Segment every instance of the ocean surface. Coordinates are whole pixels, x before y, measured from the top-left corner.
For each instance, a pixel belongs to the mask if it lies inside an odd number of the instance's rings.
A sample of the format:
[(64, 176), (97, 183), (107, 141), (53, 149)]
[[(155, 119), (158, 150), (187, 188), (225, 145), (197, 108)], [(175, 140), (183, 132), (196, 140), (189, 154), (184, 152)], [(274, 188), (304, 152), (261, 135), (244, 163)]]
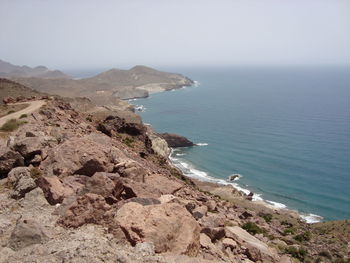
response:
[(183, 135), (199, 145), (194, 147), (178, 149), (173, 152), (172, 161), (188, 175), (204, 180), (218, 180), (227, 184), (227, 178), (233, 174), (241, 174), (239, 180), (234, 181), (235, 186), (255, 193), (255, 199), (263, 199), (277, 206), (298, 210), (308, 222), (350, 218), (350, 68), (334, 67), (246, 67), (203, 68), (170, 68), (165, 70), (172, 72), (179, 72), (196, 81), (200, 84), (174, 91), (152, 94), (149, 98), (132, 101), (134, 105), (144, 105), (145, 111), (140, 113), (145, 123), (150, 123), (158, 132), (171, 132)]

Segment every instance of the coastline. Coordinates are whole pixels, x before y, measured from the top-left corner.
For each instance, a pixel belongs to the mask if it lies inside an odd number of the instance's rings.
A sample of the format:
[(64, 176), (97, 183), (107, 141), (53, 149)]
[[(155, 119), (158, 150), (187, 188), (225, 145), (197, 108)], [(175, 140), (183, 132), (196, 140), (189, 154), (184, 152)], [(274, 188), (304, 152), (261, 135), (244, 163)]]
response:
[[(238, 177), (235, 181), (231, 181), (210, 176), (206, 172), (197, 169), (184, 158), (186, 160), (180, 160), (175, 156), (177, 156), (176, 149), (171, 148), (171, 152), (168, 158), (172, 165), (180, 169), (183, 174), (189, 178), (197, 182), (201, 182), (208, 183), (213, 189), (218, 187), (225, 186), (230, 186), (234, 189), (242, 194), (246, 200), (250, 196), (251, 200), (248, 201), (256, 204), (275, 211), (282, 211), (291, 215), (295, 217), (296, 216), (305, 222), (309, 224), (323, 222), (323, 217), (315, 214), (309, 213), (303, 213), (297, 210), (289, 208), (285, 204), (270, 200), (264, 199), (260, 196), (263, 194), (254, 193), (248, 189), (242, 187), (236, 182), (242, 177)], [(200, 83), (197, 81), (193, 81), (193, 84), (189, 86), (184, 86), (171, 89), (158, 90), (155, 92), (150, 92), (148, 97), (152, 94), (158, 93), (166, 91), (173, 91), (184, 88), (191, 87), (198, 87)], [(146, 109), (143, 105), (132, 104), (136, 110), (143, 113)], [(130, 102), (134, 102), (141, 98), (132, 98), (127, 100)], [(196, 146), (206, 146), (206, 143), (197, 143)], [(182, 156), (181, 152), (179, 156)]]

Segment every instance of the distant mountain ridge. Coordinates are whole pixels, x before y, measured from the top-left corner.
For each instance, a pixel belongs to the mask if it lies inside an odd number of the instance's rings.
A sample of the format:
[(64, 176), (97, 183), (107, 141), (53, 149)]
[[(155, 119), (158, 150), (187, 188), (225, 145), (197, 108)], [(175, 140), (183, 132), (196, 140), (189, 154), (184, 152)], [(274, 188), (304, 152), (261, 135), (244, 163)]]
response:
[(109, 105), (115, 105), (119, 99), (141, 98), (146, 97), (153, 93), (176, 89), (192, 85), (194, 82), (190, 79), (180, 74), (164, 72), (148, 67), (138, 65), (128, 70), (116, 69), (115, 68), (101, 73), (93, 77), (81, 79), (57, 78), (53, 78), (41, 77), (40, 75), (34, 76), (11, 76), (10, 78), (26, 86), (39, 91), (59, 95), (65, 97), (86, 97), (98, 105), (104, 106)]
[(52, 79), (55, 78), (70, 78), (72, 77), (58, 70), (49, 70), (47, 67), (43, 66), (39, 66), (32, 68), (28, 66), (22, 66), (14, 65), (8, 62), (4, 61), (0, 59), (0, 77), (35, 77)]

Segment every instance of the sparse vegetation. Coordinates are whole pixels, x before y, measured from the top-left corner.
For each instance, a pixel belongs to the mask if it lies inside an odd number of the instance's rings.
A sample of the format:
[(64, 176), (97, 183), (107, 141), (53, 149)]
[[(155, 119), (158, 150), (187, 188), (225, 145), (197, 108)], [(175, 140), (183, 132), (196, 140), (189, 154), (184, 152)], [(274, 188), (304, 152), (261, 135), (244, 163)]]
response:
[(37, 179), (41, 177), (42, 176), (42, 172), (39, 168), (35, 167), (32, 167), (30, 171), (30, 174), (33, 179)]
[(302, 262), (305, 262), (306, 257), (308, 253), (306, 249), (301, 247), (302, 248), (293, 247), (295, 246), (290, 246), (285, 249), (285, 252), (289, 254), (293, 257), (298, 259)]
[(27, 114), (23, 114), (19, 117), (20, 119), (25, 118), (29, 116)]
[(289, 227), (285, 229), (284, 232), (285, 235), (295, 234), (296, 233), (296, 229), (293, 227)]
[(260, 213), (259, 216), (263, 218), (267, 223), (271, 222), (272, 218), (273, 218), (272, 214), (270, 214)]
[(136, 141), (132, 138), (128, 137), (125, 138), (121, 141), (128, 146), (132, 148), (133, 147), (133, 143)]
[(11, 119), (7, 121), (0, 129), (1, 131), (10, 132), (15, 130), (22, 124), (24, 123), (17, 121), (19, 120), (13, 119)]
[(301, 242), (310, 241), (311, 237), (311, 232), (307, 231), (306, 232), (299, 234), (294, 237), (295, 240)]
[(264, 231), (263, 229), (259, 227), (256, 223), (252, 222), (247, 222), (249, 223), (245, 223), (242, 227), (244, 229), (248, 232), (253, 235), (263, 233)]
[(14, 110), (11, 110), (7, 112), (7, 114), (11, 114), (15, 112)]

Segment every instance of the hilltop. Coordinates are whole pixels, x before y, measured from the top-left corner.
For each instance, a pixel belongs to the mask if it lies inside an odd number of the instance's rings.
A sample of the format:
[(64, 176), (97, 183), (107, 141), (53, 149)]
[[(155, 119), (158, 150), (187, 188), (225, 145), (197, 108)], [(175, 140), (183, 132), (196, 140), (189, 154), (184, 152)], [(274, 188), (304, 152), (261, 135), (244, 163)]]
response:
[(84, 97), (88, 98), (98, 105), (106, 105), (111, 106), (117, 103), (119, 99), (143, 98), (148, 96), (152, 93), (166, 91), (192, 85), (193, 81), (186, 77), (180, 74), (169, 73), (160, 71), (144, 66), (136, 66), (128, 70), (112, 69), (101, 73), (93, 77), (82, 79), (54, 78), (28, 77), (10, 77), (14, 80), (33, 89), (40, 91), (65, 97)]
[(8, 62), (1, 60), (0, 61), (0, 77), (7, 77), (5, 78), (14, 77), (35, 77), (51, 79), (58, 78), (71, 78), (71, 77), (58, 70), (49, 70), (47, 67), (43, 66), (39, 66), (32, 68), (28, 66), (22, 66), (14, 65)]

